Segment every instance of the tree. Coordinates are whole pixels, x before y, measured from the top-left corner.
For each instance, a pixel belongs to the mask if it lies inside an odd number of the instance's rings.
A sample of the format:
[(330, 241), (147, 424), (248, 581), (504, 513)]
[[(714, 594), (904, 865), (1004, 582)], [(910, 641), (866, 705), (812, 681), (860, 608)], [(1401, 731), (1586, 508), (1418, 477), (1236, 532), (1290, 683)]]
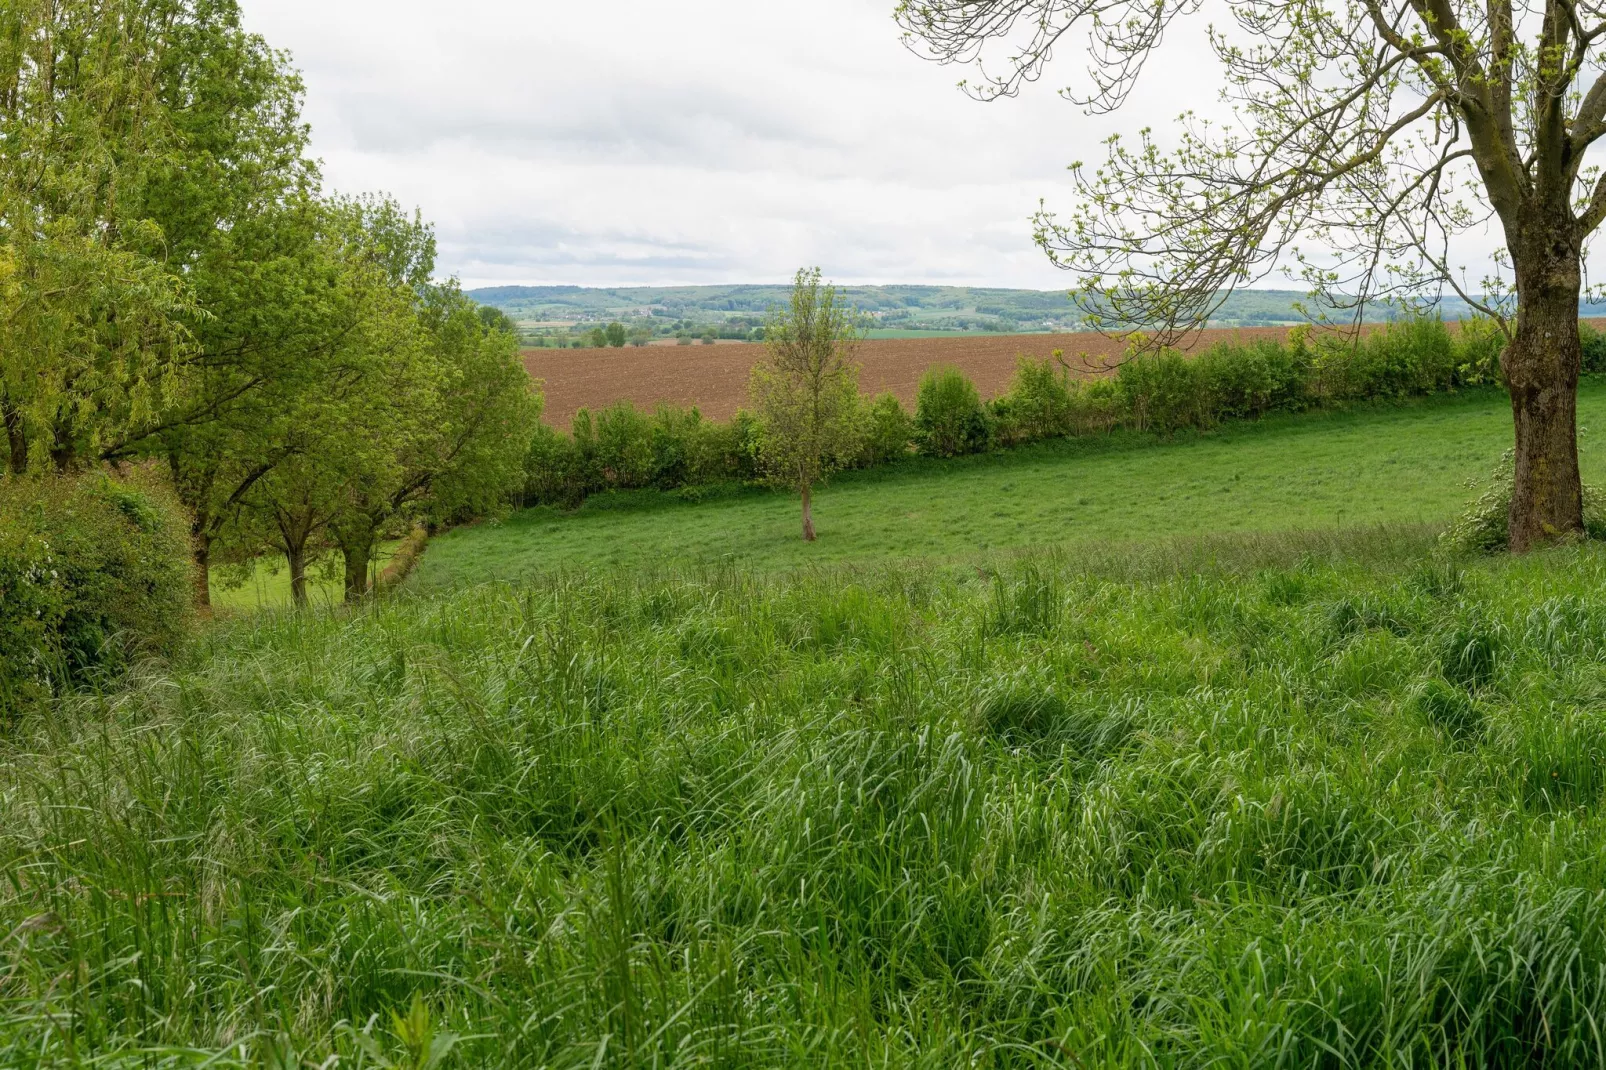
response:
[(766, 356), (751, 370), (750, 397), (761, 424), (759, 454), (762, 469), (770, 482), (799, 492), (802, 504), (802, 538), (811, 542), (816, 538), (811, 509), (811, 490), (833, 470), (853, 458), (859, 438), (857, 370), (850, 358), (860, 336), (849, 309), (839, 302), (834, 286), (822, 286), (819, 268), (798, 270), (789, 305), (775, 313), (766, 329)]
[(378, 543), (391, 524), (419, 519), (446, 521), (495, 509), (522, 483), (524, 460), (540, 414), (541, 400), (520, 360), (518, 339), (508, 322), (488, 317), (453, 283), (422, 287), (417, 313), (425, 381), (416, 384), (404, 409), (383, 424), (383, 438), (374, 446), (390, 452), (385, 463), (373, 467), (366, 478), (349, 484), (344, 505), (329, 523), (331, 538), (343, 556), (345, 600), (356, 603), (368, 595), (370, 566)]
[(101, 459), (154, 458), (163, 461), (191, 518), (198, 605), (210, 604), (210, 564), (221, 539), (225, 557), (257, 549), (229, 542), (239, 510), (251, 488), (288, 454), (290, 438), (286, 417), (297, 395), (328, 369), (322, 358), (336, 349), (353, 320), (348, 289), (336, 285), (341, 269), (329, 243), (318, 238), (323, 226), (316, 167), (305, 157), (307, 130), (300, 117), (301, 83), (280, 54), (242, 27), (238, 7), (232, 0), (165, 0), (160, 7), (169, 43), (156, 67), (155, 94), (172, 129), (174, 147), (148, 164), (135, 211), (155, 223), (161, 243), (145, 252), (182, 269), (198, 309), (184, 317), (190, 343), (175, 367), (176, 390), (161, 409), (102, 445)]
[(623, 325), (617, 322), (612, 322), (605, 328), (605, 336), (608, 347), (621, 348), (625, 346), (627, 339), (627, 332)]
[(14, 473), (47, 459), (61, 471), (82, 463), (99, 444), (162, 406), (185, 335), (177, 317), (191, 306), (186, 289), (166, 263), (141, 251), (159, 241), (159, 230), (138, 208), (151, 165), (173, 146), (171, 125), (157, 96), (158, 67), (169, 44), (145, 4), (71, 0), (19, 0), (0, 8), (0, 416), (7, 438), (6, 464)]
[[(1576, 389), (1580, 360), (1577, 315), (1586, 242), (1606, 217), (1606, 174), (1586, 163), (1589, 151), (1606, 132), (1605, 11), (1573, 0), (1541, 0), (1526, 6), (1453, 0), (1225, 0), (1233, 20), (1209, 38), (1225, 76), (1226, 123), (1182, 115), (1175, 150), (1164, 151), (1145, 130), (1136, 149), (1112, 138), (1106, 163), (1095, 171), (1073, 167), (1080, 204), (1068, 221), (1040, 211), (1036, 239), (1056, 263), (1077, 273), (1084, 306), (1100, 324), (1149, 326), (1160, 343), (1203, 323), (1231, 290), (1283, 265), (1297, 264), (1321, 307), (1354, 310), (1380, 298), (1420, 307), (1449, 288), (1498, 321), (1509, 340), (1502, 362), (1515, 420), (1515, 481), (1509, 524), (1510, 547), (1521, 551), (1583, 531), (1576, 439)], [(1091, 58), (1089, 85), (1065, 95), (1095, 112), (1119, 108), (1172, 23), (1201, 9), (1194, 0), (903, 0), (896, 12), (909, 44), (937, 61), (979, 64), (979, 79), (961, 84), (981, 100), (1010, 96), (1043, 73), (1055, 46), (1086, 40)], [(1504, 236), (1501, 276), (1476, 289), (1453, 263), (1456, 237), (1493, 219)], [(982, 61), (993, 44), (1007, 48), (1007, 62), (990, 74)], [(1300, 241), (1314, 242), (1323, 252), (1302, 255)]]
[(299, 607), (307, 604), (306, 567), (332, 527), (364, 487), (383, 486), (395, 479), (398, 457), (395, 442), (416, 433), (429, 414), (427, 400), (435, 386), (418, 327), (415, 305), (433, 267), (435, 246), (431, 229), (389, 200), (368, 198), (331, 201), (318, 206), (318, 228), (308, 239), (330, 265), (322, 287), (329, 292), (317, 309), (317, 347), (309, 352), (310, 365), (295, 389), (283, 392), (275, 420), (252, 430), (273, 429), (277, 461), (243, 496), (242, 542), (247, 548), (265, 542), (282, 551), (289, 565), (293, 599)]

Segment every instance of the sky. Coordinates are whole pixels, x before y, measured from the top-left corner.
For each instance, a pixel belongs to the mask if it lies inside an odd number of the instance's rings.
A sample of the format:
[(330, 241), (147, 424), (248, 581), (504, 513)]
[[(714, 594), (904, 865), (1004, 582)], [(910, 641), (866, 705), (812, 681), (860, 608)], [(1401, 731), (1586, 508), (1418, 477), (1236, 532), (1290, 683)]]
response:
[(438, 227), (441, 274), (459, 276), (466, 286), (509, 284), (639, 285), (786, 281), (801, 266), (816, 265), (842, 283), (935, 283), (1055, 289), (1071, 283), (1032, 243), (1030, 219), (1040, 203), (1069, 207), (1068, 163), (1102, 157), (1101, 141), (1113, 131), (1163, 123), (1213, 95), (1214, 69), (1197, 38), (1168, 41), (1164, 61), (1118, 116), (1091, 118), (1053, 91), (1081, 75), (1073, 55), (1019, 98), (988, 104), (971, 101), (955, 87), (964, 70), (932, 64), (908, 52), (891, 17), (895, 0), (454, 0), (245, 0), (247, 24), (290, 55), (307, 82), (306, 115), (329, 188), (346, 193), (385, 192), (418, 209)]

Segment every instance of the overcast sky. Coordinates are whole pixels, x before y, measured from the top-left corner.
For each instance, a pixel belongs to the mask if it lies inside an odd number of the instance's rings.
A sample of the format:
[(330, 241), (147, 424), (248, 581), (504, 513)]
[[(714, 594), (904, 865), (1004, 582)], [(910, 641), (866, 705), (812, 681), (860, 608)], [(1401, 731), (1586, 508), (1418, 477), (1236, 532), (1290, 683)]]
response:
[[(499, 283), (611, 285), (785, 281), (798, 266), (815, 263), (840, 282), (927, 282), (1053, 288), (1070, 284), (1031, 243), (1030, 217), (1041, 199), (1066, 203), (1066, 164), (1103, 155), (1098, 142), (1112, 130), (1167, 123), (1180, 109), (1210, 98), (1211, 69), (1186, 39), (1168, 48), (1168, 61), (1118, 118), (1089, 119), (1042, 82), (1019, 99), (983, 106), (954, 88), (962, 71), (926, 63), (903, 49), (891, 13), (895, 0), (456, 0), (245, 0), (249, 25), (292, 55), (307, 81), (307, 114), (329, 186), (342, 192), (383, 191), (420, 208), (439, 230), (442, 274), (458, 274), (468, 286)], [(1060, 82), (1074, 81), (1079, 66), (1072, 55), (1053, 72)]]

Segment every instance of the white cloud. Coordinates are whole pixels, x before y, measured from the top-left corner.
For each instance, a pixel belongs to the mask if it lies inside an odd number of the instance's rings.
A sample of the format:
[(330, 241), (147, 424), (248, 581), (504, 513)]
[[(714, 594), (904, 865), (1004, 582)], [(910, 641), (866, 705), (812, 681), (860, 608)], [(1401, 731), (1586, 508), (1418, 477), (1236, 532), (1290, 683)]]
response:
[[(1135, 100), (1129, 115), (1092, 121), (1041, 84), (1019, 100), (990, 105), (973, 103), (954, 88), (961, 72), (925, 63), (901, 47), (888, 0), (817, 0), (809, 5), (747, 0), (614, 0), (576, 4), (551, 0), (466, 0), (449, 6), (417, 0), (247, 0), (247, 24), (290, 53), (308, 81), (307, 114), (330, 187), (346, 192), (385, 190), (437, 222), (443, 268), (471, 284), (502, 282), (609, 284), (782, 280), (800, 265), (817, 263), (840, 282), (949, 281), (1051, 288), (1068, 284), (1031, 244), (1029, 218), (1041, 199), (1065, 201), (1065, 164), (1098, 153), (1098, 143), (1112, 128), (1168, 119), (1177, 109), (1177, 71)], [(1210, 67), (1182, 61), (1207, 78)]]
[[(1183, 109), (1214, 111), (1218, 76), (1197, 21), (1174, 31), (1126, 107), (1113, 116), (1088, 117), (1053, 91), (1083, 73), (1073, 49), (1021, 98), (982, 106), (954, 88), (964, 71), (927, 64), (903, 48), (891, 16), (894, 0), (680, 0), (457, 0), (246, 0), (248, 24), (293, 55), (308, 84), (307, 114), (330, 186), (346, 192), (385, 191), (422, 210), (439, 228), (442, 268), (468, 283), (620, 284), (782, 281), (802, 264), (818, 264), (840, 282), (946, 282), (1058, 288), (1070, 283), (1032, 244), (1029, 219), (1039, 203), (1068, 208), (1067, 163), (1102, 157), (1101, 141), (1112, 132), (1165, 127)], [(1471, 240), (1472, 259), (1486, 256), (1487, 241)]]

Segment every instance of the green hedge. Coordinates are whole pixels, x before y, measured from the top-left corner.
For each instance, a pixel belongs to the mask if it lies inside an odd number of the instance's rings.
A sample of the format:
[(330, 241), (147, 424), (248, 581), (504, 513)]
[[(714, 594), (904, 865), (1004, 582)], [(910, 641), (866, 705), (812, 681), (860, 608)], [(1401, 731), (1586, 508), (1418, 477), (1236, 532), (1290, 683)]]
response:
[[(1293, 328), (1286, 341), (1225, 342), (1186, 357), (1172, 350), (1142, 354), (1121, 364), (1114, 375), (1081, 379), (1056, 360), (1019, 359), (1011, 389), (999, 399), (983, 403), (974, 385), (955, 368), (935, 367), (922, 378), (914, 414), (908, 414), (891, 394), (863, 401), (858, 467), (883, 464), (912, 452), (945, 458), (1049, 438), (1103, 433), (1118, 427), (1169, 434), (1186, 429), (1207, 429), (1225, 422), (1360, 400), (1398, 398), (1498, 382), (1503, 336), (1488, 320), (1467, 321), (1454, 333), (1439, 320), (1419, 319), (1388, 324), (1358, 339), (1314, 338), (1307, 328)], [(648, 415), (624, 401), (593, 415), (582, 409), (569, 436), (544, 427), (530, 448), (525, 503), (573, 505), (601, 490), (655, 487), (664, 489), (755, 477), (757, 426), (745, 412), (724, 424), (703, 419), (696, 411), (663, 407)], [(1584, 372), (1606, 372), (1606, 336), (1581, 323)]]
[(160, 490), (125, 483), (97, 474), (70, 479), (13, 479), (0, 483), (0, 718), (11, 718), (26, 707), (69, 687), (95, 683), (126, 668), (136, 658), (171, 654), (188, 630), (194, 593), (187, 525), (177, 504)]

